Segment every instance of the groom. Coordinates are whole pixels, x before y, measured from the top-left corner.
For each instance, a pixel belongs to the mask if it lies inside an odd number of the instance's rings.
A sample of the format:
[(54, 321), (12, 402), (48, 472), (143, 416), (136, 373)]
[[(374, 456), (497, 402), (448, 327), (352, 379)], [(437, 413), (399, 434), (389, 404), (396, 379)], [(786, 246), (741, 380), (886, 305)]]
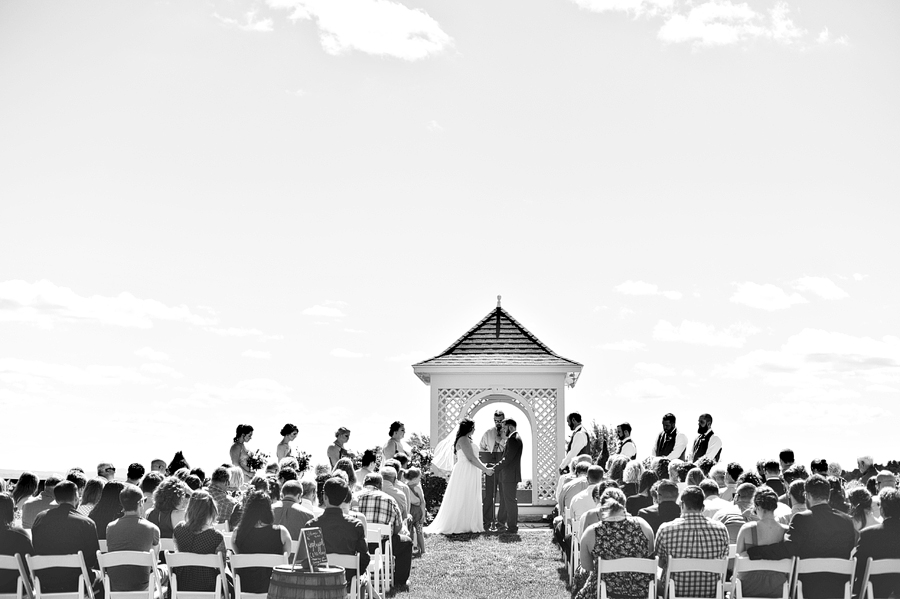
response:
[(507, 442), (501, 459), (494, 467), (495, 475), (499, 482), (500, 506), (499, 515), (506, 515), (506, 522), (498, 521), (498, 531), (513, 533), (517, 532), (518, 509), (516, 497), (517, 484), (521, 481), (521, 458), (523, 446), (522, 440), (516, 431), (517, 425), (514, 419), (506, 419), (503, 424)]

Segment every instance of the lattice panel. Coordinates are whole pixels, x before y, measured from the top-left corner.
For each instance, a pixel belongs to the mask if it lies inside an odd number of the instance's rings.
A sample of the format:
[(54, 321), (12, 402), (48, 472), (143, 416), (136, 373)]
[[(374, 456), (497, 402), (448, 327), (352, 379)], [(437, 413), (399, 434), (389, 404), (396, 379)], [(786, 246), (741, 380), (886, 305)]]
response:
[(460, 419), (460, 416), (463, 406), (471, 400), (471, 398), (487, 390), (486, 389), (450, 388), (438, 389), (438, 438), (432, 442), (436, 443), (454, 431)]

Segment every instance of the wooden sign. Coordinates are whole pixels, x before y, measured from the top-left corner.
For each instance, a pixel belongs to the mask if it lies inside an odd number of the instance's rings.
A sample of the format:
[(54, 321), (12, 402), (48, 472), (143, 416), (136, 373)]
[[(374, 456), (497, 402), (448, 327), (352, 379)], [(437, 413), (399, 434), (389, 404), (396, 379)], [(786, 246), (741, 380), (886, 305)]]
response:
[(327, 554), (324, 542), (324, 538), (320, 528), (303, 528), (300, 533), (298, 550), (294, 560), (294, 566), (298, 565), (303, 569), (307, 569), (311, 572), (317, 572), (322, 568), (327, 566)]

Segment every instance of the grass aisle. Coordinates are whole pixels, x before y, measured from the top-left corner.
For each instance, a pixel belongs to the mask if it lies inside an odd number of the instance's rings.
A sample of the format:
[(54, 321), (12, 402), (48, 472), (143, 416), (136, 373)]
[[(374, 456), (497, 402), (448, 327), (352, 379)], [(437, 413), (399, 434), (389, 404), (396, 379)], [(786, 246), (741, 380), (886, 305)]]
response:
[[(521, 530), (516, 534), (456, 535), (452, 536), (434, 535), (426, 539), (426, 556), (414, 560), (409, 583), (409, 596), (418, 599), (443, 599), (451, 597), (462, 599), (495, 599), (506, 597), (553, 599), (571, 599), (563, 581), (565, 566), (559, 551), (551, 542), (551, 531), (547, 529)], [(406, 593), (398, 593), (398, 597), (404, 597)]]

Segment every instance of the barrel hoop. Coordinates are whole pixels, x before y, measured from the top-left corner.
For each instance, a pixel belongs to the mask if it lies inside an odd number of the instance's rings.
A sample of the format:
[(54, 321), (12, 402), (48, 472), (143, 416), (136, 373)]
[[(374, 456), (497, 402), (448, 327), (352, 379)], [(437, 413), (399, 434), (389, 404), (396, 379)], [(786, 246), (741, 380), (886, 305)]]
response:
[(292, 588), (306, 590), (329, 590), (346, 589), (346, 585), (342, 584), (334, 585), (335, 584), (311, 585), (307, 584), (287, 583), (274, 579), (270, 579), (270, 586), (273, 586), (287, 588)]

